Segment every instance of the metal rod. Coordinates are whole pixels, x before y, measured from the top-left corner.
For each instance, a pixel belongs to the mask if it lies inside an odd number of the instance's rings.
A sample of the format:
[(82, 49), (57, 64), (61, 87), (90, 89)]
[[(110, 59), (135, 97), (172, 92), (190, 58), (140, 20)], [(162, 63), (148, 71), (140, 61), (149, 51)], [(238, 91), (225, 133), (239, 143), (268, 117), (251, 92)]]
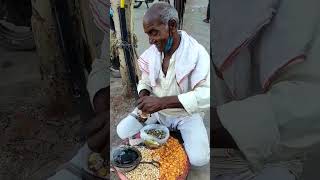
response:
[(123, 41), (126, 45), (123, 47), (124, 49), (125, 60), (128, 68), (128, 73), (131, 87), (133, 95), (135, 99), (138, 99), (138, 94), (137, 90), (135, 69), (131, 60), (132, 58), (133, 60), (133, 51), (132, 46), (127, 46), (129, 41), (128, 40), (128, 33), (127, 29), (126, 20), (125, 8), (121, 8), (119, 9), (120, 19), (120, 23), (121, 31), (122, 43)]

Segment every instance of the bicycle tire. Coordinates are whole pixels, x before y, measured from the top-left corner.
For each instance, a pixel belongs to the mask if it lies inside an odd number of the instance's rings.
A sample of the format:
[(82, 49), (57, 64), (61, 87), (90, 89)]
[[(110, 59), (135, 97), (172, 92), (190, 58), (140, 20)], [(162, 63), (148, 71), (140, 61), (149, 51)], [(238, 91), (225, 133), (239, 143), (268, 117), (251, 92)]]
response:
[(171, 4), (170, 1), (171, 0), (159, 0), (159, 2), (166, 2), (170, 4)]
[(134, 7), (135, 8), (139, 8), (142, 4), (142, 2), (140, 0), (139, 2), (135, 2)]

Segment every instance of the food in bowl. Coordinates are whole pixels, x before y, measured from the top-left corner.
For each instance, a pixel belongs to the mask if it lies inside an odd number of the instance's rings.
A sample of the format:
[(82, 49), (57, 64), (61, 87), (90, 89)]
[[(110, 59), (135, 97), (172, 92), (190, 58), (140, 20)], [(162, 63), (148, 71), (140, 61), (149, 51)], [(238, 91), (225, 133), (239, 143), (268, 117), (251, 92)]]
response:
[(161, 146), (162, 145), (157, 142), (153, 140), (145, 140), (144, 143), (147, 147), (152, 148), (157, 148)]
[(164, 139), (166, 136), (166, 132), (162, 130), (158, 129), (148, 129), (144, 131), (149, 135), (153, 136), (159, 139)]
[(140, 131), (140, 136), (147, 148), (158, 148), (164, 144), (165, 144), (168, 139), (170, 135), (169, 130), (166, 126), (158, 124), (151, 124), (144, 126)]

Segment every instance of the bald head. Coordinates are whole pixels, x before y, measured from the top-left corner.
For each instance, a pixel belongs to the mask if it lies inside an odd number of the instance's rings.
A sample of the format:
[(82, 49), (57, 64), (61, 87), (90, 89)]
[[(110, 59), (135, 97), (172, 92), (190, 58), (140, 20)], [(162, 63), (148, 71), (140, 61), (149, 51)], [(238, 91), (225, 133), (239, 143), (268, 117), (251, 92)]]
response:
[(142, 19), (146, 22), (157, 21), (159, 20), (162, 24), (168, 25), (168, 22), (171, 20), (175, 20), (176, 23), (180, 22), (179, 21), (178, 13), (176, 9), (168, 3), (164, 2), (156, 2), (158, 3), (154, 3), (148, 10), (144, 16), (144, 19)]

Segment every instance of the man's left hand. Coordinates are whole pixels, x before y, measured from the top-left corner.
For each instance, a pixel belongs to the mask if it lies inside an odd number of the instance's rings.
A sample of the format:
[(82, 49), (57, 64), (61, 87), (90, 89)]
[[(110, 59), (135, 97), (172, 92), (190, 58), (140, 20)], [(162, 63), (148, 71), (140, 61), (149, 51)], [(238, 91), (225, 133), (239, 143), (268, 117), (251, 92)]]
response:
[(151, 96), (143, 96), (145, 97), (141, 97), (138, 101), (138, 105), (137, 108), (146, 113), (153, 114), (151, 113), (157, 112), (163, 109), (165, 109), (165, 103), (162, 99), (162, 98)]

